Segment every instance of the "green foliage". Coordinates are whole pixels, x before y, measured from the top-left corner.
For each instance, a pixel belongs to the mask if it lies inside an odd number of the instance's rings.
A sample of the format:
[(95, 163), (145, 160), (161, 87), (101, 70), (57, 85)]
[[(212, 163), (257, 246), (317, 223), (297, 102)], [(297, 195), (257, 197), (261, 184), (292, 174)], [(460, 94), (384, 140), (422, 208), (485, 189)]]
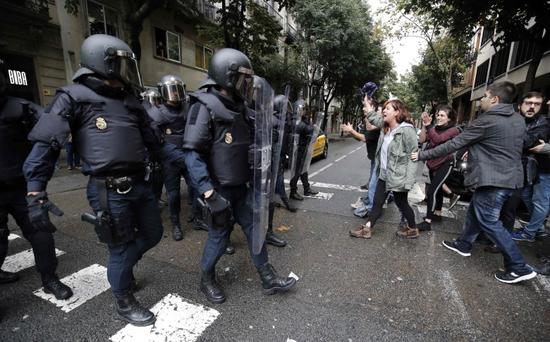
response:
[(343, 103), (344, 111), (353, 107), (351, 104), (358, 88), (368, 81), (380, 82), (383, 77), (391, 70), (392, 65), (389, 57), (383, 48), (380, 39), (374, 35), (372, 20), (369, 14), (369, 9), (361, 0), (296, 0), (293, 13), (303, 34), (298, 37), (297, 43), (302, 63), (303, 74), (307, 76), (307, 84), (310, 91), (310, 99), (318, 96), (316, 92), (320, 87), (324, 86), (325, 111), (334, 97), (338, 97)]

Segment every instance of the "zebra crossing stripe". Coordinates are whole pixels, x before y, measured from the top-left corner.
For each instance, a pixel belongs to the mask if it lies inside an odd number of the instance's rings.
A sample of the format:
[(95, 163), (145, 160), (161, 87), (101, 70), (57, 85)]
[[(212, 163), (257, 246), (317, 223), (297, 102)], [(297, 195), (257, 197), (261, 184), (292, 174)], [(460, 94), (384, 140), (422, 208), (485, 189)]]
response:
[(35, 295), (54, 304), (65, 312), (69, 312), (83, 304), (94, 297), (109, 289), (110, 286), (107, 280), (107, 269), (100, 265), (94, 264), (60, 280), (73, 290), (73, 296), (67, 300), (57, 300), (53, 294), (47, 294), (43, 291), (43, 287), (33, 292)]
[(334, 193), (329, 193), (319, 192), (318, 194), (314, 195), (304, 195), (304, 197), (313, 198), (318, 199), (329, 200), (333, 197)]
[(189, 303), (183, 298), (176, 294), (169, 294), (156, 304), (155, 304), (151, 310), (156, 316), (156, 320), (154, 324), (146, 327), (137, 327), (129, 324), (115, 334), (109, 340), (113, 342), (136, 342), (179, 341), (191, 342), (197, 340), (208, 326), (212, 324), (220, 314), (217, 310), (200, 305)]
[[(8, 256), (5, 260), (2, 269), (9, 272), (18, 272), (25, 269), (29, 268), (35, 265), (34, 255), (32, 249), (26, 250), (13, 255)], [(62, 250), (55, 249), (56, 256), (59, 256), (65, 254)]]
[(12, 234), (10, 233), (8, 237), (9, 242), (10, 241), (20, 238), (20, 236), (16, 234)]

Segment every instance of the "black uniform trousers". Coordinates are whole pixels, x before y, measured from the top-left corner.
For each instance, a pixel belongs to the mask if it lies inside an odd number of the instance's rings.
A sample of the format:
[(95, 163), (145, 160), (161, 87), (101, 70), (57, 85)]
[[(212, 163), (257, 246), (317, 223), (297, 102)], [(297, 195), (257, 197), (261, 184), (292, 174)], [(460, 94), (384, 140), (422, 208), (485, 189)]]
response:
[(55, 253), (55, 246), (52, 232), (38, 230), (33, 227), (30, 222), (28, 216), (27, 202), (25, 198), (27, 191), (26, 184), (24, 178), (21, 178), (12, 182), (0, 182), (0, 266), (2, 265), (7, 255), (8, 249), (8, 238), (9, 234), (8, 225), (8, 214), (14, 218), (16, 223), (20, 228), (24, 237), (30, 242), (34, 254), (37, 271), (41, 274), (43, 282), (47, 282), (55, 273), (57, 265), (57, 259)]

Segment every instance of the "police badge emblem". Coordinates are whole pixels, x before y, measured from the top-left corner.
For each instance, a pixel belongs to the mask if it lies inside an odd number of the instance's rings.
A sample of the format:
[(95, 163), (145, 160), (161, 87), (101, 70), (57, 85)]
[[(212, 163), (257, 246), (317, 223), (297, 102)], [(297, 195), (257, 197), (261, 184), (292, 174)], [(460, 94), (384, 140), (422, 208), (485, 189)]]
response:
[(171, 135), (172, 133), (171, 129), (169, 128), (168, 127), (165, 131), (166, 135)]
[(99, 118), (96, 118), (96, 124), (95, 122), (96, 127), (100, 130), (105, 130), (107, 127), (107, 123), (105, 119), (101, 117), (97, 117)]
[(231, 134), (232, 133), (227, 132), (225, 135), (225, 139), (224, 139), (227, 144), (231, 144), (233, 142), (233, 138)]

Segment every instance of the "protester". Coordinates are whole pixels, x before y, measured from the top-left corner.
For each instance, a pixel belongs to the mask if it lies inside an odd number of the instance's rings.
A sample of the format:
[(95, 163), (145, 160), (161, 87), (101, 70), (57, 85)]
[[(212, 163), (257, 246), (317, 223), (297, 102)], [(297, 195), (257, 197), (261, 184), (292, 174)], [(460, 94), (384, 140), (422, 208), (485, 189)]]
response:
[(468, 209), (462, 234), (455, 241), (442, 241), (443, 246), (463, 256), (470, 256), (473, 243), (482, 231), (503, 251), (505, 271), (499, 271), (494, 275), (497, 280), (506, 283), (515, 283), (534, 278), (537, 274), (526, 263), (518, 247), (500, 221), (500, 215), (504, 202), (512, 195), (513, 191), (523, 186), (523, 171), (521, 160), (525, 124), (524, 119), (515, 112), (512, 104), (516, 93), (516, 86), (508, 81), (489, 85), (481, 101), (482, 114), (477, 118), (459, 135), (447, 142), (429, 150), (411, 153), (411, 160), (427, 160), (446, 155), (461, 148), (468, 147), (469, 168), (465, 174), (465, 185), (475, 189)]
[[(446, 180), (453, 168), (454, 154), (449, 154), (441, 157), (430, 160), (426, 163), (429, 170), (430, 184), (427, 193), (427, 215), (421, 223), (417, 224), (417, 228), (421, 231), (427, 231), (431, 230), (431, 222), (441, 217), (434, 214), (436, 210), (441, 210), (443, 201), (443, 192), (442, 188)], [(450, 106), (446, 105), (439, 105), (436, 111), (436, 123), (427, 130), (426, 137), (429, 143), (428, 149), (433, 148), (457, 136), (461, 132), (455, 127), (456, 119), (456, 114)]]
[(418, 148), (418, 141), (416, 131), (411, 122), (411, 117), (409, 112), (402, 101), (396, 99), (385, 102), (382, 119), (374, 112), (368, 113), (368, 120), (375, 125), (379, 126), (382, 120), (384, 133), (381, 134), (378, 143), (376, 155), (376, 161), (379, 166), (379, 174), (374, 197), (374, 204), (365, 224), (349, 232), (352, 237), (363, 238), (370, 238), (372, 234), (371, 230), (382, 213), (382, 208), (388, 192), (393, 191), (396, 204), (407, 220), (409, 226), (397, 231), (397, 235), (408, 238), (415, 238), (419, 236), (419, 231), (415, 227), (414, 210), (408, 205), (407, 195), (415, 182), (416, 168), (416, 163), (411, 162), (408, 157), (412, 152)]
[(68, 170), (72, 170), (75, 168), (80, 168), (80, 157), (75, 149), (74, 149), (72, 141), (72, 135), (70, 135), (68, 140), (65, 145), (66, 152), (67, 166)]

